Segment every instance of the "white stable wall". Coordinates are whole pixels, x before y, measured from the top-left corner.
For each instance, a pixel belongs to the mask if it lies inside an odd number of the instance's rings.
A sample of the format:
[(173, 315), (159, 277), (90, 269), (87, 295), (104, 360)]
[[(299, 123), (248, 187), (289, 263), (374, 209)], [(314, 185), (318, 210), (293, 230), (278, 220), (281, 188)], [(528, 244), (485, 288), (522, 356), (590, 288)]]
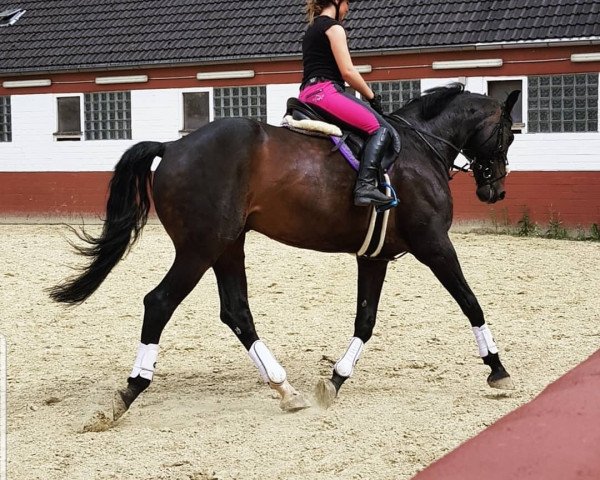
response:
[[(515, 140), (509, 151), (509, 162), (511, 171), (600, 171), (600, 132), (586, 132), (584, 133), (527, 133), (515, 134)], [(509, 78), (525, 79), (525, 77), (456, 77), (450, 78), (421, 79), (421, 91), (438, 86), (442, 86), (457, 81), (465, 84), (465, 90), (476, 93), (487, 94), (487, 80), (501, 80)], [(524, 81), (521, 100), (525, 108), (527, 103), (527, 89)], [(523, 121), (527, 126), (527, 108), (523, 109)]]
[[(11, 99), (13, 142), (0, 142), (0, 171), (18, 172), (52, 171), (110, 171), (127, 148), (142, 140), (169, 141), (180, 138), (183, 119), (182, 92), (195, 91), (208, 91), (212, 102), (212, 89), (196, 88), (187, 89), (132, 90), (132, 140), (103, 140), (71, 142), (57, 142), (52, 134), (56, 131), (56, 95), (51, 94), (35, 95), (12, 95)], [(510, 170), (543, 171), (573, 171), (600, 170), (600, 132), (587, 133), (535, 134), (517, 134), (509, 155)], [(299, 84), (267, 85), (267, 122), (278, 126), (284, 113), (287, 98), (297, 95)], [(467, 90), (485, 94), (486, 79), (482, 77), (421, 79), (422, 90), (456, 81), (465, 81)]]

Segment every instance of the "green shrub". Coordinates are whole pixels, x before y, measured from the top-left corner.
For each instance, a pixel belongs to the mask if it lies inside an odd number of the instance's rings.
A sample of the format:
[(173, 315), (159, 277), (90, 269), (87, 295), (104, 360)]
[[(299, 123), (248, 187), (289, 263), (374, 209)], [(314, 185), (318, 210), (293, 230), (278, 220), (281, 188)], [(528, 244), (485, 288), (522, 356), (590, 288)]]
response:
[(596, 241), (600, 241), (600, 228), (598, 224), (597, 223), (593, 223), (590, 228), (590, 240)]
[(525, 210), (521, 218), (517, 223), (517, 232), (516, 232), (518, 236), (524, 236), (524, 237), (537, 235), (539, 232), (539, 228), (537, 224), (531, 220), (528, 210)]
[(545, 235), (547, 238), (560, 239), (567, 239), (569, 236), (567, 231), (559, 217), (557, 213), (552, 213), (551, 217), (548, 224), (548, 229)]

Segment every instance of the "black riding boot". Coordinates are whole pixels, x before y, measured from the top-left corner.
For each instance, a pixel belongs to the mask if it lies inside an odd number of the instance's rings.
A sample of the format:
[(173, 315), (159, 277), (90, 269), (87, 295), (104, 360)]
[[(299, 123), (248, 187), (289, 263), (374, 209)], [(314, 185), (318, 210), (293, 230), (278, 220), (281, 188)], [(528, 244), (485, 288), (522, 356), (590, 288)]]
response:
[(357, 206), (380, 205), (384, 205), (392, 201), (393, 199), (377, 189), (380, 166), (384, 153), (390, 142), (391, 138), (388, 129), (382, 125), (369, 139), (365, 147), (365, 149), (358, 173), (358, 177), (354, 191), (354, 204)]

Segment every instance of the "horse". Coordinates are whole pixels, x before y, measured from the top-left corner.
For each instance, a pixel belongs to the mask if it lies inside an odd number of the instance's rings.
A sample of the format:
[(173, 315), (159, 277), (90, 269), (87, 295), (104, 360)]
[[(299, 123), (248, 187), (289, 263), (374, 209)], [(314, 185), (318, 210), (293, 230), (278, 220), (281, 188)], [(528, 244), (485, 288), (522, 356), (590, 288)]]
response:
[[(136, 241), (147, 220), (153, 199), (157, 216), (171, 239), (176, 253), (173, 264), (160, 284), (144, 297), (144, 315), (140, 341), (134, 365), (125, 387), (116, 391), (113, 400), (113, 420), (120, 418), (152, 381), (162, 332), (177, 307), (210, 267), (215, 271), (220, 299), (220, 318), (243, 344), (264, 382), (279, 394), (281, 409), (292, 412), (310, 406), (309, 400), (291, 385), (283, 368), (256, 331), (248, 300), (244, 245), (247, 231), (253, 230), (285, 244), (310, 250), (356, 254), (370, 222), (370, 208), (353, 206), (352, 196), (355, 174), (327, 139), (309, 136), (247, 118), (228, 118), (217, 120), (178, 140), (166, 143), (143, 141), (129, 148), (116, 165), (109, 186), (106, 215), (99, 237), (83, 231), (77, 235), (85, 243), (74, 248), (90, 260), (78, 273), (49, 289), (52, 300), (75, 306), (87, 300)], [(512, 92), (504, 103), (490, 97), (465, 91), (461, 83), (431, 89), (386, 117), (401, 137), (402, 150), (388, 176), (400, 203), (389, 215), (388, 230), (378, 257), (358, 256), (358, 288), (354, 333), (346, 352), (334, 366), (331, 378), (319, 380), (316, 389), (317, 401), (327, 407), (336, 399), (343, 383), (352, 375), (357, 361), (373, 332), (382, 287), (389, 262), (407, 252), (428, 267), (459, 305), (471, 325), (482, 361), (492, 369), (486, 381), (493, 388), (513, 388), (511, 377), (500, 361), (498, 350), (479, 303), (465, 279), (449, 235), (453, 212), (449, 176), (459, 152), (467, 158), (477, 186), (476, 193), (480, 201), (491, 203), (504, 199), (508, 149), (513, 140), (511, 113), (520, 91)], [(162, 158), (153, 175), (150, 167), (157, 156)]]

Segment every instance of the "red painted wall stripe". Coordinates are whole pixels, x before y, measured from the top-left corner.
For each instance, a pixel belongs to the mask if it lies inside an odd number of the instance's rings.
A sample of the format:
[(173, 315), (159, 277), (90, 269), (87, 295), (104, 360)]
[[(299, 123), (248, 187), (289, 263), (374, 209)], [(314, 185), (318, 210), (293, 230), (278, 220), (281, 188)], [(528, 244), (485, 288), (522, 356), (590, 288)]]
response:
[(600, 350), (599, 350), (583, 363), (545, 389), (537, 398), (509, 414), (414, 477), (413, 480), (575, 480), (600, 480)]
[[(0, 95), (10, 95), (52, 93), (52, 94), (143, 89), (210, 87), (299, 83), (301, 79), (302, 65), (300, 60), (274, 60), (224, 64), (160, 67), (145, 67), (130, 69), (30, 75), (26, 76), (4, 76), (2, 80), (15, 80), (49, 78), (54, 83), (48, 87), (3, 89), (0, 81)], [(596, 52), (597, 48), (587, 45), (579, 46), (571, 45), (563, 47), (510, 48), (491, 50), (472, 50), (408, 53), (403, 54), (355, 56), (356, 65), (369, 63), (374, 71), (363, 75), (367, 81), (383, 81), (403, 79), (440, 78), (468, 76), (512, 76), (596, 72), (600, 71), (600, 62), (574, 63), (570, 61), (571, 54)], [(504, 63), (500, 68), (488, 68), (444, 70), (433, 70), (431, 66), (434, 61), (471, 60), (483, 58), (501, 58)], [(196, 79), (197, 72), (212, 72), (226, 70), (255, 70), (255, 78), (200, 81)], [(125, 75), (148, 75), (149, 81), (145, 83), (106, 85), (95, 85), (95, 78), (100, 76), (120, 76)]]
[[(580, 225), (587, 227), (594, 222), (600, 225), (600, 172), (512, 172), (506, 179), (507, 199), (494, 205), (487, 205), (479, 202), (475, 194), (475, 183), (472, 177), (466, 174), (459, 174), (450, 182), (454, 201), (455, 220), (476, 220), (516, 223), (527, 209), (532, 221), (545, 225), (554, 216), (568, 226)], [(20, 216), (43, 215), (58, 215), (103, 214), (105, 209), (107, 188), (112, 172), (0, 172), (0, 214)]]
[(455, 219), (492, 221), (501, 224), (507, 223), (516, 224), (527, 211), (531, 220), (545, 226), (551, 219), (557, 219), (567, 226), (581, 225), (586, 227), (593, 223), (600, 224), (600, 171), (580, 172), (541, 172), (510, 172), (505, 184), (506, 192), (506, 199), (493, 205), (483, 204), (476, 199), (474, 179), (465, 174), (459, 174), (450, 183), (454, 201)]
[(55, 216), (86, 214), (103, 214), (105, 209), (107, 191), (112, 172), (37, 172), (33, 173), (9, 172), (1, 172), (0, 177), (0, 213), (4, 215), (26, 216), (33, 215)]

